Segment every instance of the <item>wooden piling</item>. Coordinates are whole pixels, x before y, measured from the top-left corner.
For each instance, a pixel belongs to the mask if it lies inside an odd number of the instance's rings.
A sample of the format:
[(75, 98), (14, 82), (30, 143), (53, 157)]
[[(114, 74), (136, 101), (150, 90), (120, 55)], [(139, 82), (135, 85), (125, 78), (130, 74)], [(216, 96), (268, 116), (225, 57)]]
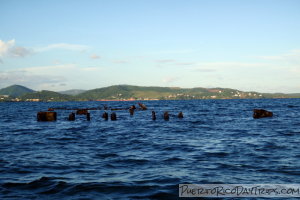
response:
[(108, 120), (108, 113), (106, 112), (104, 112), (102, 116), (102, 118), (105, 118), (103, 119)]
[(76, 111), (76, 114), (79, 115), (85, 115), (89, 112), (88, 111), (87, 109), (80, 109)]
[(69, 114), (68, 120), (71, 121), (75, 121), (75, 112), (74, 114), (73, 112)]
[(112, 113), (111, 114), (111, 120), (113, 121), (117, 120), (117, 117), (115, 112), (114, 112)]
[(156, 115), (155, 111), (152, 111), (152, 120), (156, 120)]
[(163, 117), (165, 120), (169, 120), (169, 114), (166, 110), (166, 113), (165, 111)]
[(141, 108), (143, 110), (147, 110), (147, 107), (143, 104), (142, 103), (138, 103), (138, 104)]
[(57, 119), (57, 113), (55, 112), (38, 112), (37, 115), (37, 121), (56, 121)]
[(272, 117), (273, 115), (273, 113), (269, 111), (262, 109), (254, 109), (253, 112), (253, 118), (255, 119), (268, 117)]
[(134, 114), (134, 109), (130, 108), (129, 111), (130, 115), (133, 116)]
[(178, 118), (183, 118), (183, 113), (181, 112), (178, 113)]

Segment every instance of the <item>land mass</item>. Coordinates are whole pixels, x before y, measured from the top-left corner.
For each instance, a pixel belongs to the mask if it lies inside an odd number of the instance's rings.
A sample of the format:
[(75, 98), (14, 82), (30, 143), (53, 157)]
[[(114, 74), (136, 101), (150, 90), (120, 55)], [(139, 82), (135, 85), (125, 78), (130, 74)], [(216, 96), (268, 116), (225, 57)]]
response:
[(300, 93), (289, 94), (279, 93), (262, 93), (251, 91), (247, 91), (247, 92), (234, 89), (224, 88), (204, 88), (200, 87), (194, 88), (164, 87), (149, 87), (126, 85), (118, 85), (88, 90), (72, 90), (61, 92), (57, 92), (44, 90), (40, 91), (35, 91), (29, 88), (19, 85), (13, 85), (0, 90), (0, 101), (41, 101), (45, 102), (54, 101), (110, 101), (108, 100), (117, 101), (144, 100), (180, 100), (203, 99), (248, 99), (271, 98), (300, 98)]

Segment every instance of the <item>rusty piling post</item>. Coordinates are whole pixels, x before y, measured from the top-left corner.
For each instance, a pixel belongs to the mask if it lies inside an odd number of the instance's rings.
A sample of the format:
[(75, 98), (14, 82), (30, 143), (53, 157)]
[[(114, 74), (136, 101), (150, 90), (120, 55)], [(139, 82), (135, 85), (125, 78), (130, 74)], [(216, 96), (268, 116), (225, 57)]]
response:
[(138, 103), (138, 104), (141, 108), (143, 110), (147, 110), (147, 107), (143, 104), (142, 103)]
[(130, 115), (133, 116), (134, 114), (134, 109), (130, 108), (129, 111)]
[(156, 120), (156, 115), (155, 111), (152, 111), (152, 120)]
[(76, 112), (77, 115), (87, 115), (88, 111), (87, 109), (78, 109)]
[(57, 119), (57, 113), (55, 112), (38, 112), (37, 115), (37, 121), (56, 121)]
[(183, 113), (181, 112), (178, 113), (178, 118), (183, 118)]
[(115, 112), (114, 112), (112, 113), (111, 114), (111, 120), (113, 121), (117, 120), (117, 117)]
[(105, 112), (102, 114), (102, 118), (105, 118), (103, 119), (108, 120), (108, 114), (109, 113)]
[(269, 111), (262, 109), (254, 109), (253, 112), (253, 118), (255, 119), (268, 117), (272, 117), (273, 115), (273, 113)]
[(165, 120), (169, 120), (169, 114), (167, 110), (166, 113), (165, 111), (163, 117), (164, 119)]
[(129, 111), (131, 116), (135, 115), (134, 114), (134, 112), (136, 108), (133, 104), (131, 107), (130, 105)]
[(69, 114), (68, 120), (71, 121), (75, 121), (75, 112), (74, 114), (73, 112)]

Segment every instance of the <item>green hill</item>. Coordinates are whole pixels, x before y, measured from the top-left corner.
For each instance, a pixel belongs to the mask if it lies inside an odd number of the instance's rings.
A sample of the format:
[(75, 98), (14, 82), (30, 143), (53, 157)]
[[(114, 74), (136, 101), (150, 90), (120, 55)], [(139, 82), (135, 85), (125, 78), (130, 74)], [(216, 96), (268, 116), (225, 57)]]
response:
[[(102, 100), (173, 100), (196, 99), (236, 99), (281, 98), (300, 98), (300, 94), (298, 93), (293, 94), (273, 93), (246, 92), (238, 90), (226, 88), (204, 88), (200, 87), (194, 88), (165, 87), (147, 87), (127, 85), (118, 85), (101, 88), (85, 91), (79, 94), (75, 95), (74, 94), (78, 90), (71, 90), (69, 94), (73, 94), (73, 95), (62, 94), (57, 92), (42, 90), (44, 91), (35, 92), (28, 88), (19, 85), (15, 85), (0, 90), (0, 102), (1, 101), (73, 101)], [(10, 97), (4, 96), (1, 97), (1, 95), (10, 95)]]
[(77, 99), (82, 100), (124, 100), (133, 99), (138, 100), (159, 99), (161, 100), (166, 99), (170, 100), (181, 99), (223, 99), (254, 98), (266, 98), (266, 95), (260, 93), (254, 92), (243, 92), (238, 90), (222, 88), (192, 88), (166, 87), (146, 87), (126, 85), (116, 85), (114, 86), (106, 87), (87, 91), (76, 96)]
[(35, 91), (33, 90), (28, 88), (20, 85), (14, 85), (1, 89), (0, 90), (0, 95), (9, 95), (11, 97), (17, 97), (23, 95), (27, 93), (31, 93)]
[(166, 95), (174, 93), (174, 89), (165, 87), (145, 87), (126, 85), (115, 85), (117, 86), (113, 86), (102, 88), (90, 90), (80, 94), (80, 95), (76, 96), (81, 99), (90, 99), (94, 100), (105, 99), (117, 100), (133, 98), (139, 99), (140, 98), (160, 98)]
[(26, 94), (19, 97), (22, 101), (73, 101), (75, 100), (72, 96), (66, 95), (51, 91), (44, 90), (42, 91), (31, 93)]

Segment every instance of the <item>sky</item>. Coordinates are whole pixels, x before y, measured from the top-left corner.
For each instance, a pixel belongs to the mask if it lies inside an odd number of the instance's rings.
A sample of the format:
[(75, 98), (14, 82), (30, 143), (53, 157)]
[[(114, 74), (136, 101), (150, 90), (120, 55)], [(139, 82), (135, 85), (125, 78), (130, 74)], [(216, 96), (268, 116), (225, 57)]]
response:
[(149, 86), (180, 87), (184, 88), (203, 87), (211, 88), (215, 87), (230, 88), (246, 91), (269, 92), (300, 93), (300, 0), (133, 0), (53, 0), (49, 1), (33, 0), (0, 0), (0, 88), (6, 87), (13, 84), (19, 84), (37, 90), (43, 90), (62, 91), (72, 89), (91, 89), (121, 84)]

